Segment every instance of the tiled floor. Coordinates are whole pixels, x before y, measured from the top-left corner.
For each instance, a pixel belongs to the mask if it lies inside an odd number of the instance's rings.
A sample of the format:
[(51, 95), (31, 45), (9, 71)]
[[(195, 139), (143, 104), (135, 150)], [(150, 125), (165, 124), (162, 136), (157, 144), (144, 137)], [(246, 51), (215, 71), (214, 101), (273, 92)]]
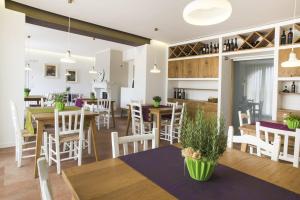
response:
[[(14, 155), (15, 153), (14, 148), (7, 148), (5, 149), (0, 149), (0, 199), (19, 200), (29, 199), (31, 200), (40, 199), (40, 194), (39, 183), (38, 179), (33, 179), (33, 173), (34, 159), (32, 158), (22, 160), (22, 168), (17, 168)], [(112, 156), (111, 151), (111, 142), (110, 135), (111, 131), (118, 131), (120, 135), (125, 135), (126, 121), (125, 117), (122, 119), (118, 118), (116, 125), (117, 125), (116, 129), (112, 129), (108, 130), (105, 128), (101, 128), (99, 133), (96, 135), (97, 145), (97, 149), (99, 156), (101, 160), (113, 157)], [(54, 199), (60, 200), (71, 199), (71, 195), (63, 180), (61, 176), (56, 174), (56, 166), (55, 164), (50, 167), (50, 181), (53, 191)], [(62, 169), (78, 165), (76, 161), (71, 160), (71, 161), (62, 162)], [(94, 161), (94, 157), (87, 155), (86, 149), (83, 158), (83, 164), (89, 163)], [(167, 143), (161, 142), (162, 147)]]

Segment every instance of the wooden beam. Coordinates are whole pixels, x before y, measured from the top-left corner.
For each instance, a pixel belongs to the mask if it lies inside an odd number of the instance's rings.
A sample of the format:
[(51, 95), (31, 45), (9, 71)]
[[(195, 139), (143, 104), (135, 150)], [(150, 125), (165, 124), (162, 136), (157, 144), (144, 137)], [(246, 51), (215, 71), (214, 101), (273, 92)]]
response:
[[(102, 26), (83, 21), (77, 19), (71, 18), (71, 32), (77, 34), (101, 39), (124, 44), (132, 46), (138, 46), (146, 44), (149, 44), (151, 39), (121, 31)], [(13, 10), (20, 12), (25, 13), (26, 17), (26, 22), (32, 24), (59, 30), (67, 32), (68, 28), (68, 17), (32, 7), (10, 0), (5, 0), (5, 8)]]

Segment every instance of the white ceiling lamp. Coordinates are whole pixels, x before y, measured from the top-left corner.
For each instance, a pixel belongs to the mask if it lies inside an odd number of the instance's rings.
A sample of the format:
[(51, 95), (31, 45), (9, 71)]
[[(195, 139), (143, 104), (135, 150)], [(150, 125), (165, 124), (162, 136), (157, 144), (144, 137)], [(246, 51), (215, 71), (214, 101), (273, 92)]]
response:
[[(288, 61), (283, 62), (282, 61), (281, 66), (285, 68), (296, 67), (300, 67), (300, 59), (299, 61), (295, 53), (294, 52), (294, 48), (292, 47), (292, 49), (289, 55), (289, 57)], [(297, 7), (296, 1), (298, 0), (295, 0), (294, 3), (294, 20), (296, 17), (296, 5)], [(295, 26), (293, 23), (293, 37), (294, 35)], [(294, 44), (294, 37), (292, 40), (292, 45)]]
[(28, 41), (27, 39), (28, 54), (28, 59), (27, 57), (28, 61), (25, 65), (25, 71), (32, 71), (31, 67), (30, 66), (30, 62), (29, 64), (30, 60), (30, 55), (31, 51), (30, 46), (30, 40), (31, 36), (29, 34), (27, 37)]
[[(76, 60), (72, 58), (70, 48), (69, 50), (70, 44), (70, 36), (71, 22), (71, 18), (69, 14), (68, 23), (68, 49), (66, 53), (65, 57), (61, 58), (60, 61), (64, 63), (69, 63), (71, 64), (76, 63)], [(70, 4), (73, 2), (69, 0), (68, 1), (68, 3)]]
[(157, 64), (154, 64), (153, 68), (149, 71), (152, 73), (160, 73), (161, 72), (159, 68), (158, 69)]
[(89, 69), (89, 74), (97, 74), (99, 72), (96, 71), (94, 65), (90, 71)]
[(232, 12), (232, 8), (231, 3), (227, 0), (195, 0), (186, 5), (186, 6), (183, 11), (183, 17), (186, 22), (193, 25), (201, 25), (201, 26), (217, 24), (222, 22), (226, 20), (230, 17)]
[(66, 71), (65, 76), (70, 76), (72, 75), (68, 72), (70, 71)]
[(25, 71), (32, 71), (32, 70), (29, 63), (28, 62), (25, 66)]

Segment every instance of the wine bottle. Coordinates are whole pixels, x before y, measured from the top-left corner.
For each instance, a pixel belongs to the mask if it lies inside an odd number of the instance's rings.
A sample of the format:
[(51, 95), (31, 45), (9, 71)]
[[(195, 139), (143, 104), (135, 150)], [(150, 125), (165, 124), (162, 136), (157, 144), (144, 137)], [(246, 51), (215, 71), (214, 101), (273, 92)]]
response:
[(210, 42), (209, 53), (212, 54), (213, 52), (213, 47), (212, 42)]
[(219, 53), (219, 43), (217, 43), (216, 53)]
[(177, 99), (181, 99), (181, 90), (179, 89), (178, 88)]
[(285, 45), (286, 43), (286, 34), (284, 29), (283, 32), (281, 36), (281, 43), (280, 41), (281, 45)]
[(223, 52), (226, 52), (227, 48), (227, 43), (225, 39), (223, 46)]
[(185, 94), (186, 96), (184, 88), (182, 94), (182, 99), (185, 99)]
[(291, 87), (291, 93), (296, 93), (296, 86), (294, 80)]
[(234, 39), (231, 39), (230, 47), (231, 49), (229, 50), (234, 51)]
[(228, 38), (226, 46), (226, 51), (230, 51), (230, 40)]
[(235, 38), (234, 49), (234, 51), (237, 51), (238, 49), (237, 38)]
[(205, 54), (206, 52), (206, 48), (205, 44), (202, 48), (202, 54)]
[(213, 46), (213, 53), (217, 53), (217, 47), (215, 43)]
[(174, 99), (178, 98), (177, 97), (177, 90), (178, 89), (174, 88)]
[(209, 54), (209, 46), (210, 45), (206, 44), (206, 54)]
[(287, 44), (288, 42), (288, 44), (292, 44), (293, 40), (293, 32), (292, 28), (288, 29), (290, 30), (288, 34)]

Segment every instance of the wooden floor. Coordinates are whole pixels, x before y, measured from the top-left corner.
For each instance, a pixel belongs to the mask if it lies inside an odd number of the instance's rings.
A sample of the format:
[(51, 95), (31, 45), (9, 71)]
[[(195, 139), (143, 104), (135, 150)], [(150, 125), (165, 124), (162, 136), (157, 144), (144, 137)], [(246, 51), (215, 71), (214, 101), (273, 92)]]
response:
[[(14, 148), (7, 148), (5, 149), (0, 149), (0, 199), (7, 199), (11, 200), (20, 199), (29, 199), (31, 200), (40, 199), (39, 180), (33, 178), (33, 158), (27, 159), (23, 159), (22, 168), (17, 168), (14, 159)], [(239, 155), (231, 154), (227, 154), (219, 161), (222, 163), (238, 170), (241, 169), (247, 169), (245, 173), (261, 178), (268, 179), (273, 183), (279, 185), (295, 192), (300, 193), (300, 169), (293, 168), (291, 164), (278, 163), (274, 162), (269, 159), (264, 159), (263, 162), (257, 163), (251, 162), (251, 159), (242, 159), (244, 162), (236, 163), (232, 163), (232, 157)], [(99, 156), (101, 160), (113, 157), (112, 156), (111, 151), (111, 142), (110, 135), (111, 131), (118, 131), (120, 136), (125, 134), (126, 121), (125, 117), (124, 119), (117, 119), (117, 128), (108, 130), (103, 127), (97, 135), (97, 151), (99, 152)], [(50, 181), (53, 191), (54, 199), (71, 199), (71, 194), (64, 182), (61, 176), (56, 174), (56, 166), (54, 165), (50, 167)], [(65, 162), (62, 162), (62, 169), (65, 169), (69, 167), (76, 166), (78, 162), (72, 161)], [(83, 158), (83, 164), (94, 162), (94, 157), (88, 156), (85, 151)], [(161, 142), (161, 147), (168, 144), (165, 142)], [(273, 173), (265, 173), (266, 171), (271, 172)], [(269, 176), (271, 174), (276, 176)], [(268, 175), (269, 177), (264, 177)]]

